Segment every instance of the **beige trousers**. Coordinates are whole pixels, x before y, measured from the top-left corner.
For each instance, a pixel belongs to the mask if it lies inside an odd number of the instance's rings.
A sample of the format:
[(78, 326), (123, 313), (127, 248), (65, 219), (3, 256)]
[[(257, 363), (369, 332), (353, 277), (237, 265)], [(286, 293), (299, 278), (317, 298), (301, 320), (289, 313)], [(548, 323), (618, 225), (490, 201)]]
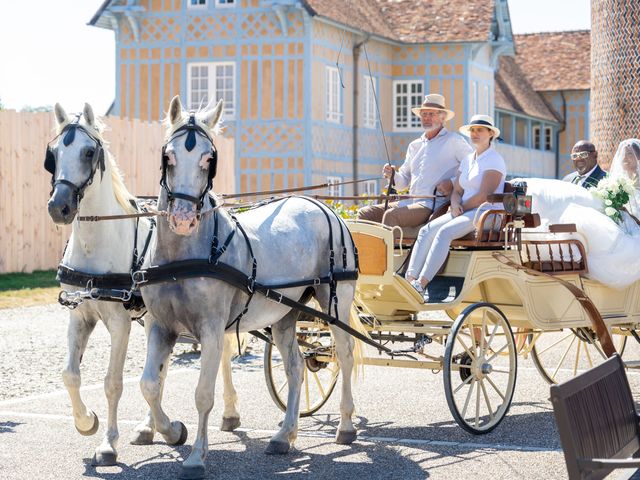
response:
[(421, 225), (427, 222), (432, 212), (432, 210), (423, 204), (419, 203), (399, 207), (397, 202), (390, 202), (386, 211), (383, 204), (370, 205), (362, 208), (358, 211), (357, 218), (359, 219), (382, 223), (389, 226), (414, 227)]

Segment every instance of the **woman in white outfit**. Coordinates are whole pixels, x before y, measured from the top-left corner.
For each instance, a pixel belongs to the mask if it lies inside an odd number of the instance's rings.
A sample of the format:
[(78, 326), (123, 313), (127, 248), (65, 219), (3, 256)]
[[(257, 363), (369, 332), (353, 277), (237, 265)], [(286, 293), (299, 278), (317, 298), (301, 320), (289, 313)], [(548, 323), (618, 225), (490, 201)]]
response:
[[(460, 127), (459, 131), (470, 137), (475, 150), (461, 162), (451, 197), (451, 204), (449, 212), (424, 226), (420, 231), (412, 252), (406, 278), (420, 293), (424, 293), (425, 287), (435, 276), (446, 260), (451, 242), (468, 234), (475, 230), (474, 219), (480, 206), (485, 204), (488, 195), (494, 193), (502, 193), (506, 176), (506, 166), (503, 158), (492, 146), (493, 140), (499, 136), (500, 132), (494, 125), (492, 117), (485, 115), (474, 115), (469, 124)], [(492, 204), (486, 204), (482, 210), (492, 208)]]
[(609, 175), (613, 177), (625, 176), (631, 180), (635, 187), (635, 194), (630, 196), (630, 201), (626, 207), (629, 213), (636, 217), (640, 217), (640, 139), (627, 139), (620, 143), (611, 165)]

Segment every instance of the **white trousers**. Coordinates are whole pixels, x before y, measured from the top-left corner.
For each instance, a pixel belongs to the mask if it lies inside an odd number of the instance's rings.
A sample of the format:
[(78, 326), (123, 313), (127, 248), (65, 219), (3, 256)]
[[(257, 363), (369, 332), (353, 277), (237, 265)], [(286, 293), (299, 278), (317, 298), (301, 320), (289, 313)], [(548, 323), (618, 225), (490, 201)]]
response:
[(473, 232), (475, 228), (473, 221), (478, 210), (477, 208), (465, 212), (457, 218), (448, 213), (430, 222), (420, 229), (418, 236), (412, 250), (409, 266), (406, 275), (416, 278), (422, 277), (428, 281), (433, 279), (446, 260), (449, 250), (452, 241)]

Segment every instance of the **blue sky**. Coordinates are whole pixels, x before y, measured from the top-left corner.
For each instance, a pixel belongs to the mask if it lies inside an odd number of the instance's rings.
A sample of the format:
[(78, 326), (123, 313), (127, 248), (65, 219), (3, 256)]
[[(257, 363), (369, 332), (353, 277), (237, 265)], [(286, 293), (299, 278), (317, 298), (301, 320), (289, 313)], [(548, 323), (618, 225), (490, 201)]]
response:
[[(1, 0), (0, 6), (0, 100), (6, 108), (19, 109), (26, 105), (34, 106), (49, 105), (59, 102), (69, 111), (79, 111), (86, 100), (91, 103), (97, 112), (104, 113), (113, 100), (115, 93), (115, 64), (114, 39), (111, 31), (85, 25), (97, 10), (104, 0), (45, 0), (15, 1)], [(514, 33), (583, 29), (590, 28), (590, 0), (508, 0)]]

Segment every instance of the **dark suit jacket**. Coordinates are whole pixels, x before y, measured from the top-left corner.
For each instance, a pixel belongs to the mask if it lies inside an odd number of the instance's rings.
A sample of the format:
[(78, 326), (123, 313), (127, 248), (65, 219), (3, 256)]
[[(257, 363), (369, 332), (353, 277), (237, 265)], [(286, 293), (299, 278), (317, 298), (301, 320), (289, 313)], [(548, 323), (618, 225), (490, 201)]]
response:
[[(598, 166), (597, 164), (590, 176), (585, 179), (581, 185), (585, 188), (592, 188), (596, 187), (599, 181), (608, 174)], [(563, 178), (563, 181), (571, 182), (578, 176), (578, 172), (572, 172)]]

